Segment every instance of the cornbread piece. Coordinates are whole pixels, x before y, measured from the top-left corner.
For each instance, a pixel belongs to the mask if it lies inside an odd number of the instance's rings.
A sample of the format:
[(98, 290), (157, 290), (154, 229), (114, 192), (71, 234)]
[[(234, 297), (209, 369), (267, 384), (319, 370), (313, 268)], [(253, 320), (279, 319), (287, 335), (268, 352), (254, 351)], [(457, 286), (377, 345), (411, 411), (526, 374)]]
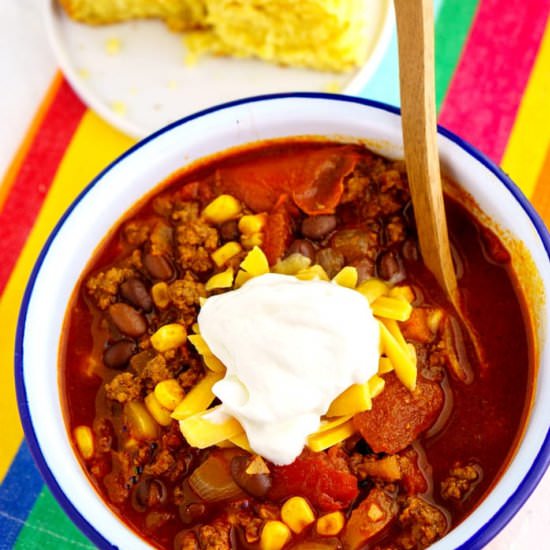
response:
[(201, 27), (204, 21), (205, 11), (205, 5), (204, 0), (75, 0), (59, 0), (62, 6), (70, 17), (81, 22), (91, 24), (106, 24), (139, 18), (162, 18), (172, 30), (179, 31)]
[(254, 57), (284, 65), (299, 66), (331, 71), (347, 71), (363, 63), (366, 59), (369, 36), (367, 25), (369, 14), (366, 0), (305, 0), (298, 2), (291, 0), (206, 0), (207, 10), (206, 21), (210, 28), (204, 31), (189, 34), (185, 41), (191, 52), (198, 53), (206, 52), (218, 55), (230, 55), (236, 57)]

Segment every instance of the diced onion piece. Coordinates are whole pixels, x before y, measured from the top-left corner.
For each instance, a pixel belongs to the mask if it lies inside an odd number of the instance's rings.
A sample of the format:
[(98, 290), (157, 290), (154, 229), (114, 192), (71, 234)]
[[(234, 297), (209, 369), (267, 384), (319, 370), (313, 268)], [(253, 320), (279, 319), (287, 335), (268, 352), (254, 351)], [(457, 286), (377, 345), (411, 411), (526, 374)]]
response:
[(381, 393), (384, 388), (385, 384), (385, 380), (381, 377), (376, 374), (369, 379), (368, 384), (371, 398), (375, 398)]
[(152, 417), (143, 403), (136, 401), (126, 402), (124, 409), (124, 414), (129, 426), (130, 434), (135, 438), (139, 440), (152, 440), (158, 438), (158, 424)]
[(162, 406), (156, 397), (154, 392), (150, 392), (145, 398), (144, 402), (147, 409), (156, 422), (162, 426), (166, 426), (170, 425), (171, 421), (170, 411)]
[(185, 343), (187, 336), (186, 330), (184, 326), (178, 323), (171, 323), (162, 326), (150, 337), (151, 344), (156, 351), (163, 352), (176, 348)]
[(223, 373), (218, 373), (210, 372), (189, 391), (173, 412), (171, 416), (177, 420), (181, 420), (206, 410), (209, 405), (214, 401), (215, 397), (211, 389), (215, 383), (223, 378)]
[(258, 246), (254, 246), (248, 253), (240, 265), (241, 268), (253, 277), (268, 273), (269, 271), (269, 263), (263, 251)]
[(348, 415), (352, 415), (372, 408), (372, 404), (368, 382), (361, 384), (354, 384), (348, 388), (335, 399), (332, 402), (326, 414), (329, 417)]
[(323, 536), (333, 536), (338, 534), (343, 529), (345, 521), (345, 515), (340, 511), (336, 511), (324, 515), (319, 517), (317, 521), (316, 528), (318, 533)]
[(180, 429), (183, 435), (191, 446), (202, 449), (213, 445), (236, 436), (242, 433), (243, 429), (236, 419), (220, 411), (219, 406), (188, 417), (180, 421)]
[(94, 452), (94, 440), (92, 431), (89, 426), (82, 425), (76, 427), (73, 432), (75, 441), (79, 451), (82, 456), (85, 460), (89, 459), (93, 456)]
[(243, 492), (235, 482), (231, 474), (228, 460), (223, 455), (211, 454), (202, 464), (195, 469), (189, 478), (189, 484), (195, 493), (202, 499), (208, 502), (216, 502), (235, 498), (243, 495)]
[(307, 444), (309, 448), (315, 452), (319, 452), (340, 442), (346, 439), (356, 432), (351, 419), (345, 423), (333, 429), (314, 434), (308, 437), (308, 441)]
[(154, 389), (154, 394), (161, 406), (170, 411), (173, 411), (184, 398), (184, 392), (176, 379), (168, 379), (157, 383)]
[(386, 295), (388, 291), (387, 285), (382, 281), (378, 279), (373, 278), (363, 282), (357, 287), (357, 291), (367, 298), (367, 299), (371, 305), (375, 300), (381, 296)]
[(281, 509), (281, 518), (288, 527), (296, 534), (300, 533), (311, 524), (315, 521), (315, 516), (308, 502), (302, 497), (298, 496), (294, 496), (285, 501)]
[(226, 221), (237, 218), (241, 211), (241, 205), (237, 199), (230, 195), (222, 194), (216, 198), (206, 206), (202, 213), (202, 216), (209, 221), (218, 224), (224, 223)]
[(412, 311), (412, 306), (404, 300), (385, 296), (379, 296), (371, 305), (373, 314), (377, 316), (400, 321), (405, 321), (409, 319)]
[(287, 275), (294, 275), (300, 271), (308, 268), (311, 264), (311, 259), (298, 253), (294, 253), (283, 259), (278, 261), (275, 265), (272, 270), (275, 273)]
[(395, 373), (399, 379), (409, 390), (413, 391), (416, 386), (417, 371), (409, 352), (404, 350), (387, 328), (384, 323), (380, 323), (380, 334), (383, 351), (389, 358), (394, 366)]
[(307, 268), (301, 270), (294, 276), (301, 280), (318, 280), (329, 281), (329, 277), (323, 267), (317, 264), (315, 264)]
[(356, 287), (358, 279), (358, 273), (356, 268), (351, 266), (345, 266), (333, 277), (332, 281), (341, 286), (353, 289)]
[(234, 272), (232, 268), (228, 267), (225, 271), (215, 274), (209, 278), (205, 285), (205, 290), (209, 291), (211, 290), (218, 289), (231, 288), (233, 284), (234, 276)]
[(222, 267), (227, 261), (235, 256), (241, 252), (242, 248), (239, 242), (231, 241), (226, 243), (212, 253), (211, 257), (214, 262), (218, 267)]
[(378, 374), (385, 374), (394, 370), (393, 364), (391, 362), (389, 358), (383, 356), (379, 358)]
[(286, 524), (280, 521), (274, 520), (267, 520), (261, 532), (260, 543), (260, 550), (281, 550), (290, 540), (292, 536), (290, 530)]
[(240, 232), (246, 235), (250, 235), (261, 232), (266, 224), (267, 218), (267, 213), (258, 213), (260, 214), (248, 215), (244, 215), (239, 219), (238, 226)]

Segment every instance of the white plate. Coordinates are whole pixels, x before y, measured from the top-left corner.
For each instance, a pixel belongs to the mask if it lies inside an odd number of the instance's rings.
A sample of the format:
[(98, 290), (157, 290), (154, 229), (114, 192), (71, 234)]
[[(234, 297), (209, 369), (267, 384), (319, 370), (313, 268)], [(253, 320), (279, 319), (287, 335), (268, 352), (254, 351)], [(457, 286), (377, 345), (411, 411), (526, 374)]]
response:
[[(149, 20), (94, 27), (76, 23), (69, 19), (55, 0), (45, 0), (45, 17), (48, 33), (60, 66), (66, 77), (83, 101), (109, 123), (133, 137), (140, 138), (173, 121), (203, 108), (246, 96), (278, 92), (301, 91), (339, 91), (352, 95), (358, 94), (376, 69), (389, 42), (394, 24), (391, 0), (369, 0), (370, 40), (368, 62), (355, 72), (344, 74), (316, 72), (312, 70), (281, 67), (254, 60), (202, 57), (194, 67), (184, 65), (185, 49), (181, 35), (170, 32), (162, 22)], [(120, 46), (118, 53), (108, 54), (108, 43)]]

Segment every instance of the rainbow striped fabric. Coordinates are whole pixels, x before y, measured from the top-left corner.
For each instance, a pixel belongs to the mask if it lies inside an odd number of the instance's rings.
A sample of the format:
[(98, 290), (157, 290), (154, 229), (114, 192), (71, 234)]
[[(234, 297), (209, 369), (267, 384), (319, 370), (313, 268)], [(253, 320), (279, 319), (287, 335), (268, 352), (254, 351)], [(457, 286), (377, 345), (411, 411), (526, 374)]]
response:
[[(13, 353), (17, 315), (26, 282), (39, 251), (58, 218), (80, 191), (102, 168), (132, 145), (132, 140), (105, 124), (79, 100), (62, 76), (57, 75), (4, 181), (0, 183), (0, 338), (0, 386), (3, 390), (0, 410), (0, 548), (28, 548), (93, 547), (64, 514), (45, 486), (32, 461), (18, 417), (13, 378)], [(436, 87), (440, 123), (472, 143), (503, 167), (531, 200), (546, 222), (550, 222), (550, 0), (436, 0)], [(397, 46), (395, 36), (380, 67), (361, 95), (398, 105)]]

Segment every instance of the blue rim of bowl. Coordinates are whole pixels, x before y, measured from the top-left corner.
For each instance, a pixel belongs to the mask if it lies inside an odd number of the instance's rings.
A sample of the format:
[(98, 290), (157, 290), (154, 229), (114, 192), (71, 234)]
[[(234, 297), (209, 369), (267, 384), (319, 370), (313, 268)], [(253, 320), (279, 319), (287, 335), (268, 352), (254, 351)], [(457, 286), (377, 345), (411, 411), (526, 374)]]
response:
[[(74, 504), (70, 501), (56, 481), (42, 452), (31, 419), (23, 373), (23, 346), (27, 313), (32, 292), (43, 262), (55, 237), (73, 210), (86, 195), (111, 169), (151, 141), (177, 127), (210, 114), (244, 104), (286, 99), (311, 99), (353, 103), (400, 115), (399, 108), (377, 101), (356, 97), (335, 94), (308, 92), (295, 92), (254, 96), (225, 103), (200, 111), (174, 122), (155, 132), (132, 147), (109, 165), (85, 187), (61, 217), (49, 236), (39, 255), (27, 284), (21, 306), (17, 324), (14, 361), (17, 401), (26, 439), (33, 457), (48, 487), (66, 513), (82, 532), (93, 542), (102, 548), (117, 549), (82, 516)], [(550, 427), (542, 446), (524, 478), (509, 499), (496, 511), (488, 522), (482, 526), (466, 541), (458, 549), (463, 550), (481, 548), (497, 535), (513, 517), (529, 497), (543, 476), (550, 463)], [(452, 132), (438, 125), (438, 133), (457, 145), (495, 175), (514, 197), (523, 209), (533, 224), (550, 260), (550, 235), (544, 223), (526, 197), (511, 179), (487, 157), (473, 146)]]

